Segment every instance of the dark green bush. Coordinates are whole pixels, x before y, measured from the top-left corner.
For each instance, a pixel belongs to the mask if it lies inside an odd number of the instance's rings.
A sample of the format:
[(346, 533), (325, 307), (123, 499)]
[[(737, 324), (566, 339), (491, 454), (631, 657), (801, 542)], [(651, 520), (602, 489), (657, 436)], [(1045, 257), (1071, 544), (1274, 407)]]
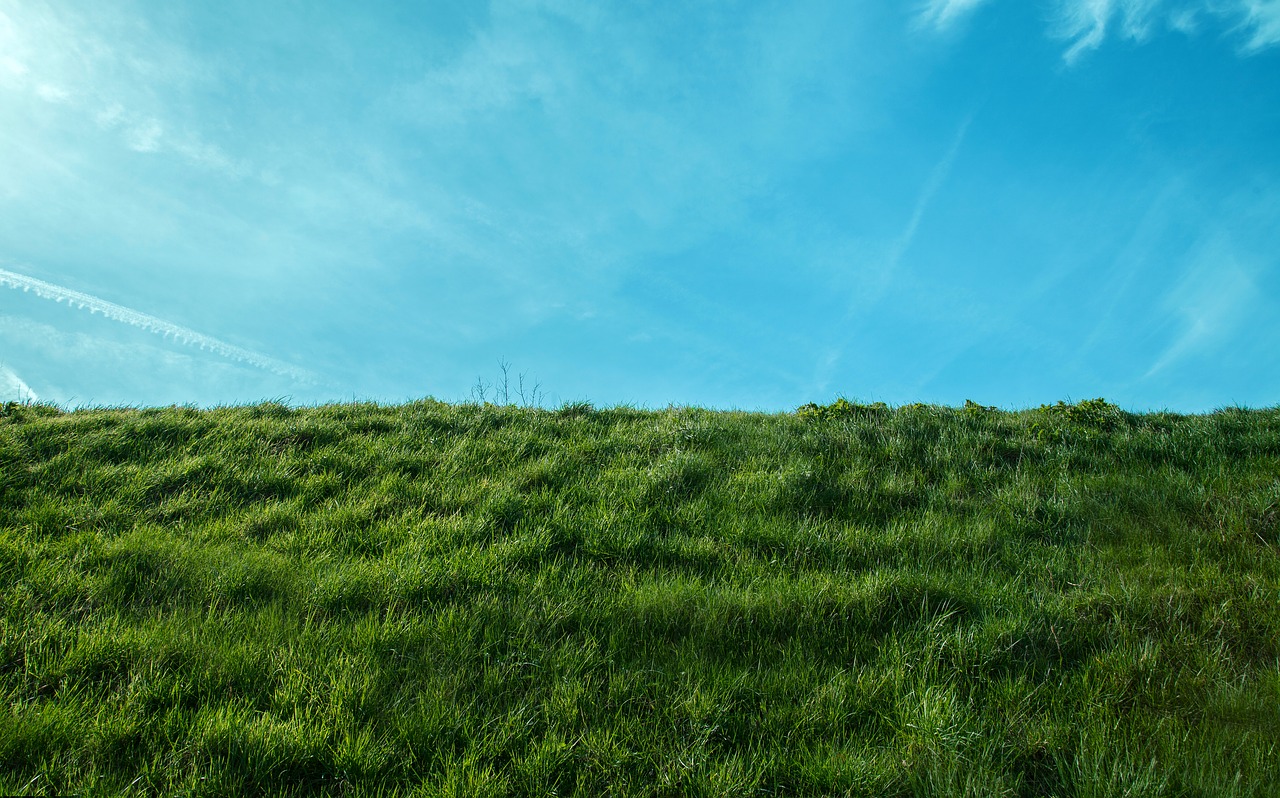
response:
[(813, 403), (806, 404), (797, 409), (797, 415), (802, 418), (820, 420), (856, 419), (863, 418), (878, 418), (887, 415), (890, 409), (884, 402), (877, 402), (870, 404), (853, 403), (840, 396), (835, 402), (824, 406)]

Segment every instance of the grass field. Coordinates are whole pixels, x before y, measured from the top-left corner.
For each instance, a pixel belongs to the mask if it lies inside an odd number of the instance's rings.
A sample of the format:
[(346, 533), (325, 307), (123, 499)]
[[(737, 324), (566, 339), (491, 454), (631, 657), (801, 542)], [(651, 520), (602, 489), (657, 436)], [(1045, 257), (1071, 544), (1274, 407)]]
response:
[(0, 417), (0, 795), (422, 795), (1280, 796), (1280, 409), (1133, 415), (1098, 401), (1008, 413), (981, 407), (832, 405), (773, 415), (674, 408), (657, 412), (572, 405), (556, 410), (422, 401), (405, 405), (76, 410), (7, 404)]

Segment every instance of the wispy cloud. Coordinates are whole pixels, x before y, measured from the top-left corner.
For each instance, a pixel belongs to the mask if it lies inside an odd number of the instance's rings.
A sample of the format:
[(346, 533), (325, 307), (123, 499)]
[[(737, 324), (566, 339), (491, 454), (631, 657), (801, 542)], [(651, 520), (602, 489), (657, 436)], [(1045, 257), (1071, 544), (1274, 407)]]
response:
[[(877, 264), (870, 266), (875, 272), (875, 277), (865, 283), (851, 300), (840, 324), (846, 328), (859, 312), (880, 299), (889, 289), (905, 255), (910, 249), (925, 217), (936, 196), (947, 180), (957, 160), (975, 115), (971, 113), (959, 125), (947, 150), (935, 164), (919, 192), (906, 225), (890, 245), (887, 254)], [(819, 390), (823, 390), (844, 357), (844, 353), (853, 340), (853, 335), (847, 335), (839, 346), (828, 348), (823, 352), (815, 370), (815, 381)]]
[(1170, 0), (1058, 0), (1059, 18), (1055, 34), (1071, 43), (1063, 56), (1066, 63), (1074, 63), (1087, 52), (1098, 49), (1110, 35), (1116, 35), (1141, 43), (1162, 27), (1190, 34), (1200, 31), (1202, 19), (1216, 20), (1235, 33), (1243, 34), (1247, 39), (1240, 49), (1245, 54), (1251, 54), (1280, 43), (1280, 0), (1201, 0), (1197, 2), (1174, 2)]
[(88, 294), (0, 268), (0, 285), (32, 293), (39, 297), (87, 310), (92, 314), (100, 313), (105, 317), (190, 346), (195, 346), (218, 355), (306, 383), (315, 382), (315, 376), (308, 371), (250, 350), (235, 346), (201, 333)]
[(166, 95), (170, 83), (181, 83), (190, 72), (200, 71), (186, 62), (190, 57), (177, 48), (159, 44), (156, 37), (145, 30), (139, 41), (113, 42), (95, 30), (100, 21), (91, 14), (41, 13), (27, 9), (0, 10), (0, 89), (7, 88), (96, 122), (100, 129), (117, 133), (119, 143), (134, 152), (177, 156), (190, 164), (238, 179), (255, 174), (253, 167), (243, 159), (233, 157), (189, 124), (175, 122), (159, 98)]
[(930, 0), (919, 12), (917, 20), (920, 25), (941, 30), (949, 29), (989, 0)]
[(1071, 45), (1063, 56), (1066, 63), (1074, 63), (1085, 51), (1097, 49), (1105, 39), (1110, 21), (1115, 8), (1114, 0), (1073, 0), (1062, 7), (1062, 19), (1058, 33), (1063, 38), (1071, 40)]
[[(957, 159), (974, 117), (972, 113), (961, 122), (947, 150), (935, 164), (919, 192), (906, 225), (890, 245), (887, 253), (879, 265), (879, 278), (876, 282), (881, 293), (886, 290), (900, 267), (903, 259), (913, 244), (922, 223), (937, 194), (948, 178)], [(860, 293), (851, 304), (845, 316), (846, 320), (852, 318), (860, 308), (865, 306), (868, 300), (879, 296), (870, 297)]]
[(1165, 302), (1170, 317), (1177, 320), (1181, 330), (1165, 348), (1144, 375), (1144, 379), (1154, 377), (1179, 362), (1225, 339), (1247, 319), (1248, 311), (1260, 294), (1249, 271), (1233, 257), (1229, 247), (1218, 243), (1207, 247), (1168, 295)]
[(118, 130), (123, 144), (132, 151), (142, 153), (175, 155), (193, 166), (213, 171), (234, 179), (253, 177), (266, 180), (247, 160), (231, 156), (224, 149), (189, 130), (175, 130), (159, 117), (132, 111), (117, 102), (95, 109), (90, 115), (103, 130)]
[(56, 104), (63, 104), (68, 103), (71, 99), (71, 94), (66, 89), (56, 85), (47, 83), (43, 83), (36, 86), (35, 92), (40, 98), (46, 102)]
[(0, 364), (0, 400), (7, 401), (38, 401), (39, 397), (21, 377), (11, 369), (3, 364)]
[(1243, 26), (1250, 32), (1249, 39), (1245, 46), (1246, 52), (1254, 52), (1280, 43), (1280, 0), (1243, 0), (1245, 16)]
[(1149, 269), (1160, 268), (1154, 265), (1163, 240), (1184, 218), (1187, 189), (1186, 178), (1172, 177), (1149, 199), (1147, 207), (1108, 266), (1109, 276), (1100, 289), (1101, 301), (1096, 305), (1093, 326), (1086, 338), (1075, 346), (1072, 366), (1078, 368), (1096, 354), (1097, 347), (1109, 338), (1118, 334), (1118, 327), (1131, 315), (1135, 297), (1135, 287), (1144, 286), (1143, 280), (1150, 279)]
[(27, 70), (26, 65), (14, 55), (18, 38), (16, 26), (10, 16), (0, 9), (0, 78), (21, 77)]
[[(526, 264), (545, 263), (524, 293), (547, 294), (549, 289), (593, 303), (631, 302), (611, 294), (633, 271), (741, 224), (758, 198), (769, 199), (776, 184), (802, 164), (847, 148), (872, 116), (869, 98), (894, 80), (871, 80), (901, 56), (890, 47), (882, 58), (861, 17), (837, 2), (797, 7), (749, 4), (731, 15), (713, 6), (691, 6), (678, 27), (625, 5), (493, 3), (488, 22), (458, 52), (386, 98), (387, 113), (402, 116), (426, 150), (449, 150), (448, 160), (429, 179), (482, 211), (486, 221), (462, 224), (468, 249), (495, 252), (489, 260), (505, 282), (520, 281)], [(460, 164), (470, 172), (465, 182), (449, 183)], [(517, 252), (493, 251), (506, 240)], [(823, 124), (802, 124), (820, 113)]]
[(948, 150), (935, 165), (918, 196), (908, 223), (892, 247), (887, 262), (890, 273), (897, 270), (902, 258), (912, 245), (920, 225), (929, 207), (938, 192), (949, 176), (973, 120), (972, 113), (960, 124)]
[[(1140, 42), (1165, 29), (1189, 35), (1201, 32), (1204, 21), (1215, 21), (1229, 32), (1244, 37), (1240, 52), (1249, 55), (1280, 44), (1280, 0), (1053, 0), (1055, 20), (1051, 28), (1051, 34), (1069, 43), (1062, 58), (1069, 64), (1073, 64), (1086, 54), (1101, 47), (1108, 38), (1114, 36)], [(940, 31), (951, 29), (990, 0), (928, 0), (917, 16), (917, 26)]]

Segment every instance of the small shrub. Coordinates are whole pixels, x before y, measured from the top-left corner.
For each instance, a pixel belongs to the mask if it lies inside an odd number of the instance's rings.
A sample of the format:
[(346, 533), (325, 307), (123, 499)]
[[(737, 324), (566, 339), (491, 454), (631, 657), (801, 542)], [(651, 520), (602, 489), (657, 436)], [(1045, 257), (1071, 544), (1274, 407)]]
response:
[(1063, 411), (1066, 417), (1071, 423), (1099, 429), (1113, 429), (1119, 419), (1121, 409), (1100, 397), (1090, 400), (1082, 401), (1074, 405), (1063, 405)]
[(884, 402), (877, 402), (867, 405), (850, 402), (843, 397), (839, 397), (835, 402), (825, 406), (809, 403), (797, 409), (797, 415), (802, 418), (821, 421), (830, 420), (867, 418), (875, 418), (885, 416), (890, 410)]
[(38, 402), (28, 401), (21, 402), (15, 401), (9, 401), (0, 406), (0, 419), (10, 419), (17, 422), (21, 422), (28, 419), (34, 419), (62, 415), (62, 410), (55, 405)]
[(918, 402), (914, 402), (906, 405), (901, 408), (902, 411), (910, 413), (921, 413), (928, 412), (936, 408), (932, 405)]
[(1037, 409), (1042, 418), (1032, 424), (1031, 433), (1038, 440), (1045, 442), (1060, 442), (1065, 440), (1067, 433), (1072, 430), (1083, 432), (1086, 436), (1113, 431), (1123, 417), (1123, 411), (1117, 406), (1100, 397), (1071, 404), (1061, 401), (1053, 405), (1042, 405)]
[(1036, 440), (1042, 443), (1055, 444), (1063, 442), (1065, 435), (1064, 431), (1051, 423), (1046, 423), (1039, 421), (1035, 421), (1030, 428), (1030, 434)]

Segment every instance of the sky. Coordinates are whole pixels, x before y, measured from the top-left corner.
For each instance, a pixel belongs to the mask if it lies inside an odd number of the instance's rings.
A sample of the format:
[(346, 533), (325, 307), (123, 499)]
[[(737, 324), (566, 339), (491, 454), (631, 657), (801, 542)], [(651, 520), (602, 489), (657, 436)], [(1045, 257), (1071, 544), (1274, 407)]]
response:
[(1191, 412), (1280, 405), (1280, 0), (713, 0), (679, 3), (518, 0), (355, 3), (241, 0), (208, 3), (0, 0), (0, 398), (80, 407), (465, 400), (500, 381), (500, 361), (547, 407), (565, 403), (780, 411), (833, 399), (959, 405), (967, 399), (1011, 409), (1102, 396), (1128, 409)]

